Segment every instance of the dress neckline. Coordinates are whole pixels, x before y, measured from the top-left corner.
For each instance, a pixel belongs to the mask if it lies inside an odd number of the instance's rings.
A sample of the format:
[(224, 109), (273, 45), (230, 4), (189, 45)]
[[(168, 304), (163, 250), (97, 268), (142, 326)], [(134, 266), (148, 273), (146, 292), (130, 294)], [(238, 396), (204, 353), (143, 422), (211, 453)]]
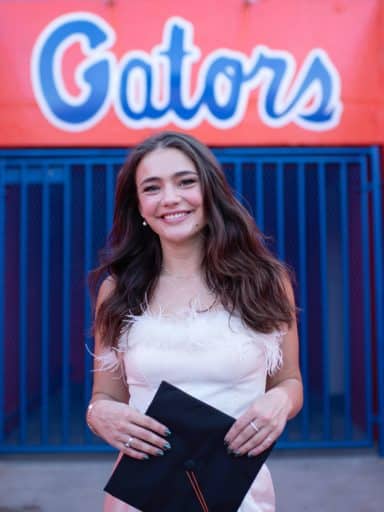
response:
[(155, 311), (148, 305), (141, 315), (135, 318), (146, 317), (155, 318), (167, 320), (183, 320), (191, 318), (195, 318), (201, 316), (212, 313), (226, 313), (227, 311), (221, 304), (217, 304), (216, 299), (211, 305), (206, 308), (201, 309), (193, 305), (183, 309), (173, 312), (167, 312), (161, 309)]

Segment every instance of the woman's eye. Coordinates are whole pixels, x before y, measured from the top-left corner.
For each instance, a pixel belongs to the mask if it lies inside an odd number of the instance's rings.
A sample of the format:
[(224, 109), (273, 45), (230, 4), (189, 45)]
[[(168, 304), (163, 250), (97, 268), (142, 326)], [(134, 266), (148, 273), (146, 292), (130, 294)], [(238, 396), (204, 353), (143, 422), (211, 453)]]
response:
[(187, 187), (196, 183), (197, 180), (193, 178), (187, 178), (180, 181), (180, 185), (183, 187)]
[(159, 189), (159, 187), (155, 185), (152, 185), (145, 187), (143, 190), (144, 193), (148, 193), (155, 192)]

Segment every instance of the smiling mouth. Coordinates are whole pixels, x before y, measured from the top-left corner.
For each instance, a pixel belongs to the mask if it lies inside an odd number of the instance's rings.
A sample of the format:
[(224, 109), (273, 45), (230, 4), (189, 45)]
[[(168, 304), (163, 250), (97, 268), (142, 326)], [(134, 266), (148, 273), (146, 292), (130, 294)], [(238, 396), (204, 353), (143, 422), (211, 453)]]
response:
[(182, 212), (168, 213), (161, 216), (162, 219), (165, 220), (170, 220), (170, 221), (174, 220), (178, 220), (184, 218), (190, 214), (192, 212), (188, 211), (184, 211)]

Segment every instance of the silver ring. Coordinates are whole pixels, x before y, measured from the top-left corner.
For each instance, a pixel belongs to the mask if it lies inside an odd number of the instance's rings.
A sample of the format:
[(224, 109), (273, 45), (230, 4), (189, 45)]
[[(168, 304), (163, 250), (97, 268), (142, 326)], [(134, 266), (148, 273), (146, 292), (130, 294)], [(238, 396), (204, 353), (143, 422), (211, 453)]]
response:
[(256, 433), (258, 433), (260, 429), (255, 423), (254, 421), (251, 421), (249, 424)]
[(127, 448), (130, 448), (131, 446), (132, 440), (133, 442), (133, 437), (129, 437), (127, 442), (124, 442), (124, 446)]

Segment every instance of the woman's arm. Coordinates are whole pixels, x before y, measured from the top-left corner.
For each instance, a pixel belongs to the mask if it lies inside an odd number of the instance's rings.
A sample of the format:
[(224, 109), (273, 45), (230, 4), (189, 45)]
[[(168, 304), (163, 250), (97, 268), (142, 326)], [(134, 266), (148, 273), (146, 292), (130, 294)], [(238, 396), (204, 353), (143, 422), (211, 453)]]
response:
[[(118, 367), (113, 370), (104, 371), (102, 368), (102, 355), (106, 353), (110, 350), (103, 347), (100, 333), (96, 330), (95, 337), (95, 351), (93, 381), (91, 403), (102, 399), (128, 403), (129, 397), (128, 388), (123, 379), (122, 370)], [(102, 303), (110, 296), (114, 289), (114, 283), (112, 278), (106, 278), (102, 284), (99, 291), (96, 306), (96, 315)], [(115, 357), (112, 352), (112, 357)]]
[[(301, 375), (299, 367), (299, 347), (297, 325), (295, 319), (283, 338), (281, 346), (283, 361), (282, 367), (271, 377), (267, 378), (266, 393), (257, 398), (247, 410), (233, 425), (225, 437), (229, 450), (241, 455), (247, 454), (251, 456), (256, 456), (272, 444), (279, 436), (284, 429), (287, 420), (292, 418), (302, 409), (303, 399), (303, 392)], [(294, 295), (290, 283), (285, 282), (288, 298), (294, 308)]]
[[(110, 444), (133, 458), (144, 459), (151, 455), (161, 455), (163, 449), (168, 449), (169, 443), (161, 436), (167, 436), (168, 428), (154, 419), (137, 411), (128, 405), (129, 393), (122, 371), (119, 367), (114, 370), (103, 369), (101, 356), (110, 350), (103, 346), (100, 332), (95, 332), (95, 350), (92, 397), (87, 412), (87, 422), (91, 429)], [(96, 314), (100, 306), (112, 292), (114, 288), (113, 280), (109, 278), (103, 282), (99, 292), (96, 307)], [(129, 444), (128, 448), (125, 443)]]
[[(294, 320), (290, 328), (283, 338), (281, 347), (283, 359), (283, 366), (272, 376), (268, 377), (266, 386), (267, 394), (279, 393), (282, 400), (286, 399), (288, 411), (287, 419), (293, 418), (301, 410), (303, 403), (303, 395), (302, 380), (299, 365), (299, 346), (297, 326), (296, 320)], [(286, 282), (285, 285), (290, 302), (293, 308), (295, 304), (294, 294), (290, 283)]]

